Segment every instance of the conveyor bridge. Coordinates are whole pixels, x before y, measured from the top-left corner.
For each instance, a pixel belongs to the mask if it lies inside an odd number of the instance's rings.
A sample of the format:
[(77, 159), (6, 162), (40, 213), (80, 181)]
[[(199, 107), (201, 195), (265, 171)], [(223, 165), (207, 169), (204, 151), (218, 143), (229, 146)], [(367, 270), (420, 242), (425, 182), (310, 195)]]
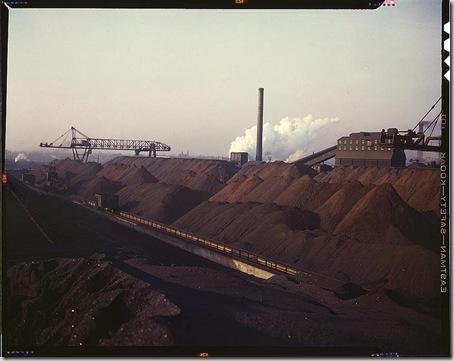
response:
[(333, 146), (327, 148), (323, 150), (312, 154), (296, 161), (293, 163), (302, 163), (309, 166), (314, 166), (323, 162), (330, 159), (335, 157), (336, 153), (337, 146)]

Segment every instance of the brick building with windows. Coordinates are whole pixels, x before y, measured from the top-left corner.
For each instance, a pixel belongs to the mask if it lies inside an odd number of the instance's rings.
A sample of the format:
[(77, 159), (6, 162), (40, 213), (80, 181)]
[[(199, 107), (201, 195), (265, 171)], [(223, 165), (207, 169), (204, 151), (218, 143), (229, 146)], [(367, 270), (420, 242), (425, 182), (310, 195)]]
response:
[[(393, 142), (393, 138), (383, 135), (386, 133), (385, 132), (364, 132), (352, 133), (348, 136), (340, 138), (337, 142), (337, 147), (335, 159), (336, 166), (358, 166), (389, 167), (405, 167), (406, 163), (406, 158), (404, 150), (400, 148), (395, 148)], [(392, 128), (385, 134), (390, 134), (397, 133), (397, 129)]]

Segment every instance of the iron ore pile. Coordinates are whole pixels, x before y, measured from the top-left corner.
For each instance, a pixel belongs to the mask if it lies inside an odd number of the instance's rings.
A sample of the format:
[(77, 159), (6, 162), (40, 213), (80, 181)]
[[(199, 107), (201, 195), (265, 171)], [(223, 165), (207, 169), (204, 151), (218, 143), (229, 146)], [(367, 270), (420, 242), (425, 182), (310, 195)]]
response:
[[(73, 199), (90, 200), (98, 193), (118, 194), (120, 209), (178, 227), (335, 280), (334, 286), (321, 286), (313, 283), (295, 284), (278, 276), (267, 281), (245, 279), (213, 269), (208, 272), (201, 266), (153, 265), (137, 256), (125, 258), (124, 262), (152, 275), (152, 281), (174, 290), (178, 297), (169, 300), (159, 287), (151, 289), (144, 283), (115, 269), (108, 261), (93, 259), (57, 259), (34, 264), (20, 263), (8, 271), (12, 296), (19, 298), (12, 303), (23, 304), (14, 316), (18, 322), (12, 337), (19, 339), (27, 333), (19, 321), (29, 319), (47, 331), (34, 336), (42, 344), (143, 344), (140, 338), (128, 340), (128, 336), (143, 330), (145, 339), (156, 345), (175, 344), (175, 338), (192, 343), (186, 339), (206, 330), (206, 337), (214, 337), (203, 324), (197, 332), (186, 332), (182, 324), (196, 325), (200, 317), (205, 319), (210, 306), (218, 307), (212, 323), (225, 322), (227, 331), (215, 339), (224, 342), (229, 334), (250, 341), (252, 332), (257, 332), (256, 342), (296, 345), (320, 345), (322, 339), (328, 346), (349, 345), (356, 339), (363, 345), (407, 346), (410, 351), (416, 347), (431, 350), (439, 335), (439, 256), (436, 251), (439, 241), (438, 224), (439, 170), (430, 168), (335, 167), (332, 171), (318, 173), (304, 164), (278, 162), (245, 164), (241, 169), (231, 162), (217, 160), (120, 157), (102, 165), (93, 162), (83, 163), (68, 159), (55, 161), (34, 171), (37, 186)], [(31, 309), (43, 309), (66, 313), (62, 321), (40, 319)], [(69, 299), (77, 299), (88, 290), (76, 305), (79, 315), (75, 324), (77, 332), (68, 328), (75, 316), (68, 311)], [(50, 169), (57, 174), (57, 181), (50, 190), (45, 178)], [(198, 294), (202, 289), (216, 301), (210, 303)], [(243, 325), (244, 336), (235, 324), (228, 326), (232, 319)], [(124, 315), (125, 319), (109, 319), (108, 315)], [(20, 302), (25, 295), (35, 301)], [(244, 296), (248, 299), (248, 312), (244, 307)], [(185, 314), (198, 320), (185, 321)], [(207, 301), (206, 307), (200, 305), (201, 300)], [(186, 302), (175, 303), (179, 297)], [(262, 337), (272, 335), (273, 341)], [(238, 338), (230, 342), (236, 346)]]
[[(278, 162), (246, 165), (239, 169), (232, 163), (216, 160), (119, 157), (103, 165), (94, 162), (82, 163), (68, 159), (52, 162), (60, 180), (58, 191), (73, 198), (92, 199), (96, 193), (117, 193), (121, 209), (166, 223), (305, 269), (364, 285), (380, 282), (387, 288), (404, 290), (420, 297), (431, 299), (438, 294), (437, 271), (438, 257), (435, 250), (438, 244), (437, 213), (439, 186), (437, 169), (420, 168), (335, 167), (332, 171), (318, 173), (303, 164)], [(44, 183), (46, 167), (34, 172), (38, 185)]]
[(15, 308), (9, 311), (8, 317), (12, 319), (15, 326), (11, 328), (8, 336), (11, 342), (22, 344), (83, 346), (96, 344), (104, 346), (123, 344), (162, 346), (173, 344), (172, 334), (164, 323), (158, 320), (178, 315), (181, 310), (157, 290), (153, 289), (146, 283), (132, 277), (114, 268), (101, 256), (95, 255), (88, 259), (52, 259), (47, 261), (22, 263), (8, 270), (8, 295)]
[(228, 179), (237, 171), (237, 167), (229, 162), (214, 160), (194, 160), (178, 159), (119, 157), (107, 163), (103, 166), (94, 162), (83, 163), (69, 159), (53, 162), (49, 165), (34, 171), (37, 185), (46, 188), (46, 174), (50, 169), (57, 174), (58, 180), (52, 190), (71, 197), (86, 200), (93, 199), (95, 194), (119, 194), (120, 209), (166, 223), (171, 223), (191, 209), (207, 199), (223, 187)]
[(307, 269), (365, 285), (384, 280), (385, 287), (402, 289), (425, 298), (436, 297), (439, 292), (437, 266), (439, 259), (435, 249), (439, 243), (436, 211), (439, 188), (438, 171), (433, 169), (399, 168), (337, 168), (327, 173), (316, 174), (311, 168), (287, 163), (266, 163), (256, 166), (244, 167), (229, 181), (227, 185), (208, 200), (178, 219), (174, 224), (179, 227)]

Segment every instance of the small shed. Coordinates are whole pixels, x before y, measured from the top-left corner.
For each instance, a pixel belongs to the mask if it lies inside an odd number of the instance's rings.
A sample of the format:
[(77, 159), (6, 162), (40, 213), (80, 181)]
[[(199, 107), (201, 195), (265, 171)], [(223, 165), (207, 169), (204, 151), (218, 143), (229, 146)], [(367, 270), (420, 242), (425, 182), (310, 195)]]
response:
[(97, 207), (105, 209), (106, 208), (116, 210), (119, 208), (119, 199), (118, 195), (114, 194), (95, 194), (95, 202)]

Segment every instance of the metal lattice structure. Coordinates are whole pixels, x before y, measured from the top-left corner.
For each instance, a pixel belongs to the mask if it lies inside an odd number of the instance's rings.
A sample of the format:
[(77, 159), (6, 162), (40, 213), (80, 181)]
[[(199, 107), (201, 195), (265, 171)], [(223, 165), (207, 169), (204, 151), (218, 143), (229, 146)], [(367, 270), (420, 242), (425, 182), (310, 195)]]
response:
[(74, 159), (76, 160), (87, 161), (89, 156), (93, 150), (133, 150), (137, 156), (142, 152), (148, 152), (150, 157), (156, 157), (157, 152), (170, 151), (171, 147), (163, 143), (157, 141), (143, 140), (107, 139), (109, 138), (92, 138), (87, 136), (72, 126), (71, 128), (51, 143), (40, 143), (40, 147), (63, 149), (72, 149)]

